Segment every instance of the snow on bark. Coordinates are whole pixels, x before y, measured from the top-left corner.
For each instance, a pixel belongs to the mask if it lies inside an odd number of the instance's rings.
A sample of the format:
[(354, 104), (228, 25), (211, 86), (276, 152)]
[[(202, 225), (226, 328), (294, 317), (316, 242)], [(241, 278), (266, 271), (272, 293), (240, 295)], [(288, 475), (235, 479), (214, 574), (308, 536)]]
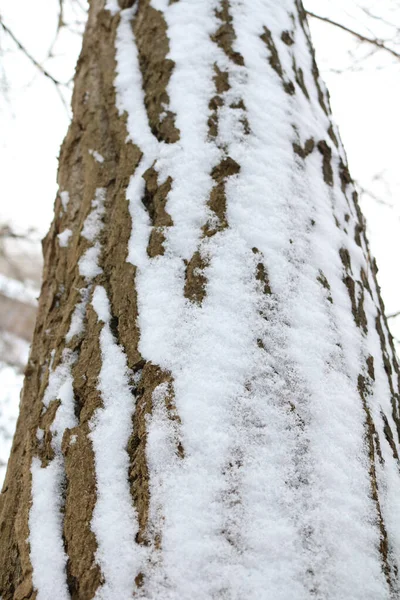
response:
[(92, 202), (92, 209), (85, 221), (82, 230), (81, 235), (89, 241), (94, 242), (99, 235), (101, 230), (102, 224), (102, 220), (104, 213), (104, 206), (106, 190), (99, 188), (96, 191), (94, 200)]
[(90, 288), (82, 288), (80, 292), (82, 300), (76, 304), (74, 311), (72, 315), (69, 328), (65, 338), (66, 342), (69, 343), (75, 335), (79, 335), (83, 332), (84, 328), (84, 321), (86, 313), (86, 308), (89, 300)]
[(68, 191), (61, 191), (60, 193), (60, 197), (62, 205), (64, 212), (67, 210), (67, 207), (69, 203), (70, 198), (69, 193)]
[[(144, 96), (137, 50), (131, 24), (132, 19), (136, 12), (137, 6), (130, 9), (126, 9), (120, 13), (120, 21), (117, 32), (116, 41), (117, 72), (115, 82), (117, 93), (116, 103), (120, 115), (127, 113), (127, 120), (128, 140), (137, 145), (143, 153), (140, 163), (131, 177), (127, 191), (127, 196), (132, 222), (132, 231), (131, 240), (141, 237), (142, 243), (134, 244), (130, 241), (129, 248), (130, 259), (133, 264), (147, 261), (147, 254), (143, 249), (147, 243), (150, 230), (150, 223), (149, 218), (141, 201), (144, 191), (144, 183), (143, 175), (151, 166), (158, 154), (158, 142), (151, 132), (148, 122), (144, 101)], [(142, 250), (141, 254), (136, 254)]]
[[(64, 459), (61, 447), (64, 433), (78, 425), (75, 410), (72, 369), (78, 356), (66, 347), (63, 352), (60, 364), (52, 370), (54, 355), (53, 350), (49, 367), (50, 371), (48, 384), (42, 400), (44, 414), (54, 403), (58, 404), (50, 430), (52, 434), (51, 445), (54, 455), (44, 466), (39, 458), (33, 457), (31, 466), (32, 482), (32, 503), (29, 515), (29, 529), (30, 557), (33, 570), (32, 579), (38, 600), (48, 600), (55, 598), (66, 600), (70, 597), (67, 585), (66, 571), (67, 555), (64, 548), (63, 535), (63, 497), (62, 492), (65, 481)], [(102, 219), (104, 212), (105, 190), (97, 188), (90, 212), (85, 222), (81, 235), (93, 244), (83, 256), (79, 264), (80, 272), (86, 279), (86, 286), (80, 290), (82, 301), (77, 304), (71, 317), (70, 327), (64, 341), (68, 344), (75, 335), (82, 335), (84, 328), (84, 319), (92, 285), (92, 279), (101, 272), (97, 262), (100, 246), (98, 239), (103, 226)], [(43, 442), (43, 429), (39, 428), (37, 432), (37, 440)], [(91, 249), (97, 251), (94, 259), (90, 253)]]
[(80, 274), (86, 278), (87, 286), (80, 289), (80, 293), (82, 300), (76, 304), (74, 311), (72, 315), (69, 329), (66, 335), (66, 342), (69, 343), (74, 336), (82, 333), (84, 329), (84, 320), (91, 290), (92, 288), (91, 280), (103, 272), (98, 263), (101, 248), (100, 247), (99, 237), (103, 226), (103, 220), (105, 209), (104, 203), (106, 196), (106, 191), (102, 188), (97, 188), (91, 206), (91, 210), (84, 223), (81, 234), (86, 239), (93, 244), (91, 245), (79, 260), (79, 268)]
[[(62, 600), (68, 600), (70, 596), (67, 587), (65, 571), (67, 559), (63, 544), (62, 529), (62, 508), (63, 502), (61, 493), (64, 477), (63, 457), (61, 451), (61, 445), (63, 434), (67, 428), (73, 428), (77, 423), (74, 411), (73, 379), (71, 373), (71, 368), (76, 358), (71, 352), (65, 349), (62, 363), (49, 375), (49, 383), (43, 398), (43, 405), (45, 409), (49, 407), (51, 403), (60, 402), (56, 414), (50, 429), (52, 433), (52, 448), (54, 452), (54, 457), (47, 465), (43, 467), (39, 458), (33, 457), (31, 469), (32, 479), (32, 504), (29, 516), (29, 531), (30, 556), (33, 570), (32, 575), (33, 584), (37, 592), (37, 600), (48, 600), (56, 597)], [(42, 438), (43, 431), (38, 429), (38, 440)]]
[(72, 231), (69, 229), (65, 229), (64, 231), (59, 234), (58, 233), (59, 245), (62, 247), (67, 247), (69, 242), (69, 240), (72, 234)]
[[(121, 10), (133, 2), (108, 0), (106, 7), (116, 20), (116, 106), (121, 120), (126, 117), (127, 140), (137, 165), (129, 180), (117, 173), (106, 174), (110, 157), (85, 156), (103, 186), (97, 188), (78, 243), (83, 251), (76, 268), (81, 287), (59, 355), (53, 349), (40, 426), (37, 431), (37, 456), (32, 459), (32, 506), (29, 514), (30, 561), (38, 600), (67, 599), (77, 593), (101, 599), (392, 600), (399, 595), (400, 511), (397, 499), (399, 487), (400, 418), (398, 370), (364, 233), (364, 228), (340, 139), (331, 123), (327, 93), (318, 76), (302, 8), (297, 0), (149, 0)], [(67, 579), (68, 542), (63, 539), (63, 488), (66, 476), (62, 443), (78, 446), (88, 436), (94, 453), (95, 494), (82, 510), (96, 539), (87, 563), (97, 574), (90, 583)], [(133, 361), (121, 334), (114, 273), (119, 273), (103, 251), (117, 245), (110, 221), (122, 209), (112, 199), (125, 189), (133, 226), (125, 254), (136, 282), (139, 345)], [(85, 361), (96, 357), (98, 404), (77, 423), (72, 368), (78, 362), (86, 315), (97, 315), (95, 351), (89, 345)], [(164, 83), (154, 109), (147, 75), (144, 42), (152, 27), (140, 29), (140, 19), (152, 17), (165, 38), (157, 48)], [(173, 136), (154, 127), (154, 118), (173, 122)], [(59, 236), (59, 244), (71, 253), (65, 229)], [(84, 393), (85, 368), (79, 371), (79, 393)], [(51, 452), (41, 452), (50, 431)], [(84, 146), (107, 148), (107, 139)], [(65, 212), (69, 192), (59, 194)], [(136, 317), (136, 296), (127, 307)]]
[(65, 570), (67, 558), (62, 541), (62, 499), (60, 492), (63, 482), (63, 470), (62, 461), (58, 456), (49, 466), (43, 469), (38, 458), (34, 458), (32, 462), (32, 495), (35, 500), (32, 506), (29, 520), (30, 534), (29, 539), (31, 554), (33, 584), (38, 591), (37, 596), (38, 600), (48, 600), (55, 597), (65, 600), (70, 599), (65, 576)]
[[(139, 303), (140, 349), (143, 358), (170, 373), (184, 455), (176, 455), (176, 431), (165, 413), (161, 390), (153, 394), (153, 412), (148, 422), (147, 452), (150, 482), (150, 563), (142, 562), (140, 598), (264, 597), (266, 588), (273, 598), (386, 599), (398, 591), (396, 563), (400, 539), (399, 512), (394, 501), (400, 480), (380, 411), (390, 420), (393, 408), (374, 320), (380, 317), (368, 251), (355, 225), (359, 218), (342, 148), (330, 121), (327, 96), (314, 63), (300, 6), (292, 0), (277, 4), (267, 0), (218, 2), (152, 0), (153, 7), (162, 12), (168, 27), (169, 57), (175, 64), (167, 90), (181, 139), (171, 146), (155, 140), (148, 125), (132, 23), (136, 8), (121, 11), (116, 45), (118, 110), (127, 113), (128, 138), (144, 153), (127, 190), (133, 224), (128, 258), (137, 268), (136, 283)], [(172, 180), (165, 207), (174, 225), (165, 229), (164, 254), (151, 258), (147, 252), (151, 223), (145, 209), (143, 176), (152, 165), (161, 183)], [(185, 298), (185, 267), (197, 251), (202, 263), (204, 293), (198, 303)], [(213, 128), (209, 131), (210, 101), (214, 96)], [(368, 381), (367, 392), (360, 388), (360, 381)], [(384, 450), (380, 460), (377, 443)], [(369, 367), (374, 356), (374, 375)]]
[(141, 552), (136, 548), (135, 537), (138, 530), (137, 518), (132, 504), (127, 476), (129, 461), (126, 449), (131, 431), (131, 421), (134, 408), (134, 399), (129, 386), (128, 372), (125, 354), (115, 340), (110, 327), (111, 317), (109, 303), (105, 289), (101, 286), (96, 286), (93, 294), (92, 303), (99, 320), (104, 323), (100, 336), (102, 363), (98, 384), (103, 406), (96, 411), (90, 422), (90, 438), (93, 445), (95, 460), (97, 488), (97, 499), (91, 525), (96, 537), (98, 546), (96, 557), (105, 578), (105, 584), (98, 589), (95, 597), (106, 600), (116, 598), (131, 598), (135, 587), (135, 579), (140, 570)]
[(81, 234), (85, 238), (90, 242), (94, 242), (92, 246), (88, 248), (79, 261), (79, 271), (82, 276), (89, 280), (94, 278), (102, 272), (102, 270), (99, 265), (99, 260), (101, 249), (100, 243), (97, 238), (100, 232), (104, 213), (105, 190), (99, 187), (96, 191), (95, 197), (92, 203), (92, 209), (85, 221)]
[(115, 15), (116, 14), (120, 11), (120, 7), (118, 3), (118, 0), (107, 0), (106, 5), (105, 3), (105, 8), (111, 12), (111, 14)]
[(97, 162), (101, 164), (104, 162), (104, 158), (100, 153), (95, 150), (91, 149), (89, 149), (89, 153)]

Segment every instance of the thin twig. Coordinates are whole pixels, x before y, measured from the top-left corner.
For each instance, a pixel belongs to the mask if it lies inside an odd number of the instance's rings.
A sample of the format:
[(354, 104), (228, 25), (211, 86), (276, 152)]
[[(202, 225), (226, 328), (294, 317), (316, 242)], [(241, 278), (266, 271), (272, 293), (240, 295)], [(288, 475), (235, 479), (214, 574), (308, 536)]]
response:
[(10, 29), (6, 26), (0, 17), (0, 24), (3, 29), (11, 38), (18, 47), (32, 63), (42, 74), (48, 78), (57, 86), (63, 86), (64, 84), (52, 76), (30, 53), (22, 43), (18, 40)]
[(59, 96), (60, 100), (62, 103), (68, 117), (69, 119), (70, 117), (70, 108), (60, 88), (60, 86), (56, 85), (55, 90), (56, 88), (56, 91)]
[(372, 192), (363, 187), (358, 183), (357, 184), (357, 185), (360, 195), (369, 196), (372, 200), (381, 205), (393, 209), (394, 205), (384, 200)]
[(367, 37), (342, 24), (325, 17), (316, 14), (310, 11), (305, 12), (311, 17), (339, 28), (349, 33), (363, 42), (366, 42), (375, 46), (378, 48), (387, 52), (398, 59), (400, 58), (400, 52), (398, 52), (385, 45), (384, 43), (377, 39)]
[(18, 47), (23, 53), (40, 72), (43, 75), (49, 79), (55, 86), (56, 91), (66, 111), (68, 116), (70, 115), (69, 107), (61, 91), (61, 87), (68, 87), (69, 84), (67, 84), (58, 80), (54, 77), (35, 59), (21, 42), (17, 39), (12, 31), (5, 25), (3, 21), (0, 16), (0, 25), (3, 29), (11, 38)]
[(74, 0), (74, 3), (77, 4), (81, 11), (85, 13), (87, 12), (87, 9), (82, 5), (80, 0)]
[(376, 20), (388, 26), (393, 28), (394, 24), (388, 21), (382, 17), (374, 14), (368, 9), (364, 7), (360, 6), (359, 7), (364, 13), (365, 14), (372, 19)]
[(399, 316), (400, 316), (400, 311), (395, 312), (397, 313), (393, 313), (389, 315), (387, 315), (387, 319), (390, 319), (395, 318)]
[(50, 58), (54, 56), (53, 54), (55, 46), (59, 38), (59, 36), (61, 29), (65, 26), (64, 17), (64, 0), (59, 0), (59, 10), (57, 26), (54, 38), (47, 53), (47, 58)]

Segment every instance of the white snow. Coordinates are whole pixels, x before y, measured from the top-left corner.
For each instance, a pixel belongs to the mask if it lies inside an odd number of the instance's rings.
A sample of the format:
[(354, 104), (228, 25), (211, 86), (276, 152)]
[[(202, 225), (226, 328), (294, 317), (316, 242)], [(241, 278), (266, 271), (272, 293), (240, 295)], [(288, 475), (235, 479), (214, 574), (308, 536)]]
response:
[(104, 162), (104, 158), (100, 153), (95, 150), (91, 149), (88, 150), (88, 151), (91, 156), (99, 163), (103, 163)]
[(84, 223), (81, 235), (88, 240), (92, 242), (97, 238), (101, 230), (102, 226), (102, 220), (104, 213), (104, 206), (106, 191), (104, 188), (97, 188), (95, 193), (95, 197), (92, 202), (92, 209), (86, 219)]
[(64, 231), (59, 234), (58, 235), (59, 243), (60, 247), (67, 247), (69, 242), (69, 240), (72, 234), (72, 230), (68, 229), (65, 229)]
[(79, 267), (79, 271), (81, 275), (87, 279), (92, 279), (98, 275), (101, 274), (102, 270), (98, 264), (101, 248), (99, 243), (97, 243), (91, 247), (83, 254), (78, 263)]
[(131, 433), (134, 398), (129, 388), (128, 371), (125, 355), (114, 339), (109, 324), (111, 318), (109, 304), (105, 289), (101, 286), (95, 286), (92, 303), (100, 321), (104, 323), (100, 336), (102, 363), (98, 385), (104, 407), (97, 410), (90, 422), (91, 431), (90, 436), (94, 452), (97, 488), (97, 501), (94, 509), (91, 526), (96, 536), (98, 548), (95, 556), (105, 578), (105, 583), (97, 590), (95, 598), (107, 600), (113, 598), (131, 598), (135, 587), (135, 577), (139, 574), (141, 553), (136, 547), (135, 536), (138, 530), (138, 525), (135, 511), (133, 507), (127, 476), (129, 467), (129, 460), (126, 448)]
[(30, 536), (29, 534), (30, 553), (33, 570), (32, 577), (34, 587), (37, 591), (37, 600), (50, 600), (54, 598), (61, 600), (69, 600), (70, 596), (66, 581), (65, 568), (67, 559), (62, 542), (62, 498), (60, 491), (63, 484), (63, 466), (61, 457), (56, 457), (46, 468), (42, 468), (39, 459), (34, 457), (32, 463), (32, 496), (33, 500), (29, 518)]
[[(251, 4), (230, 0), (230, 11), (237, 36), (233, 48), (243, 56), (245, 66), (235, 65), (209, 37), (220, 25), (214, 11), (220, 2), (151, 0), (167, 21), (170, 50), (168, 57), (176, 63), (168, 86), (169, 108), (175, 114), (181, 140), (168, 145), (154, 139), (147, 122), (135, 41), (130, 23), (135, 9), (121, 11), (117, 37), (117, 108), (127, 114), (128, 137), (144, 154), (126, 190), (133, 222), (128, 259), (137, 267), (136, 282), (139, 308), (140, 348), (142, 357), (172, 374), (173, 392), (163, 385), (153, 395), (153, 412), (148, 421), (147, 455), (150, 479), (149, 559), (142, 555), (143, 586), (139, 597), (191, 600), (218, 597), (257, 599), (270, 596), (277, 600), (320, 598), (326, 600), (387, 600), (390, 595), (382, 570), (376, 505), (370, 496), (369, 461), (365, 438), (365, 414), (357, 388), (357, 376), (365, 370), (365, 359), (373, 353), (378, 370), (373, 393), (385, 406), (385, 414), (390, 417), (390, 397), (374, 329), (376, 309), (371, 300), (367, 313), (369, 332), (366, 336), (354, 323), (338, 250), (348, 247), (356, 280), (362, 268), (369, 271), (363, 250), (353, 240), (353, 230), (346, 233), (345, 213), (355, 215), (350, 188), (346, 197), (340, 189), (338, 167), (343, 151), (334, 147), (326, 132), (331, 122), (322, 110), (311, 70), (311, 58), (305, 37), (298, 20), (294, 31), (295, 45), (290, 48), (281, 39), (281, 32), (294, 30), (289, 13), (297, 14), (293, 1), (254, 0)], [(153, 164), (162, 183), (169, 175), (174, 181), (165, 206), (175, 226), (166, 229), (165, 254), (149, 260), (146, 250), (151, 226), (142, 201), (144, 171)], [(227, 155), (240, 164), (240, 173), (226, 181), (228, 228), (203, 241), (201, 227), (213, 217), (206, 204), (213, 184), (210, 172)], [(389, 523), (394, 553), (400, 542), (399, 510), (395, 508), (395, 492), (400, 473), (391, 466), (378, 468), (384, 520)], [(183, 297), (185, 263), (198, 247), (206, 260), (206, 297), (199, 307)], [(310, 95), (310, 102), (297, 84), (293, 97), (285, 92), (280, 78), (269, 63), (270, 51), (261, 38), (264, 25), (271, 30), (286, 76), (294, 82), (293, 51)], [(217, 140), (208, 139), (209, 100), (214, 94), (214, 63), (229, 74), (230, 89), (222, 94)], [(304, 162), (294, 155), (292, 141), (303, 144), (310, 138), (327, 141), (332, 148), (333, 187), (322, 180), (322, 156), (316, 147)], [(258, 261), (265, 265), (273, 294), (267, 297), (255, 277)], [(165, 394), (172, 392), (180, 424), (166, 413)], [(321, 269), (330, 283), (333, 304), (318, 279)], [(381, 440), (385, 445), (378, 405), (373, 409)], [(243, 109), (231, 108), (242, 99), (250, 133), (243, 126)], [(178, 439), (184, 450), (184, 459), (176, 453)]]
[(102, 286), (97, 286), (93, 293), (92, 304), (97, 314), (99, 321), (102, 321), (104, 323), (109, 323), (110, 319), (110, 305), (105, 290)]
[(105, 9), (110, 11), (112, 15), (113, 15), (117, 14), (120, 10), (119, 3), (118, 5), (118, 0), (107, 0), (106, 4), (105, 5)]
[[(137, 246), (141, 249), (141, 260), (146, 261), (147, 253), (143, 251), (144, 244), (147, 242), (150, 231), (150, 224), (148, 215), (141, 201), (144, 189), (144, 180), (142, 176), (152, 164), (157, 154), (159, 144), (150, 129), (144, 104), (144, 92), (143, 92), (136, 45), (131, 25), (131, 21), (136, 11), (137, 5), (131, 8), (121, 11), (119, 24), (116, 36), (116, 48), (117, 64), (115, 84), (117, 90), (116, 105), (120, 115), (127, 114), (127, 125), (128, 135), (127, 139), (138, 145), (144, 153), (140, 163), (131, 177), (126, 194), (129, 202), (129, 208), (132, 220), (132, 229), (131, 240), (136, 236), (141, 236), (143, 242)], [(129, 248), (129, 253), (136, 251), (136, 246), (130, 243)]]
[(63, 433), (68, 428), (73, 428), (76, 424), (76, 418), (74, 412), (73, 378), (72, 379), (71, 368), (77, 357), (68, 350), (64, 350), (62, 361), (58, 367), (49, 374), (49, 382), (43, 398), (43, 403), (44, 407), (48, 408), (51, 402), (58, 399), (61, 403), (57, 410), (56, 415), (50, 428), (52, 432), (52, 447), (56, 453), (60, 453)]
[(79, 261), (79, 273), (88, 280), (92, 279), (103, 272), (98, 263), (101, 250), (100, 242), (97, 241), (103, 226), (104, 205), (106, 194), (105, 189), (101, 188), (96, 189), (95, 197), (92, 202), (92, 208), (84, 223), (81, 234), (84, 238), (93, 243), (82, 256)]
[[(65, 474), (63, 456), (61, 450), (62, 439), (66, 429), (71, 429), (78, 424), (74, 410), (73, 378), (71, 368), (77, 357), (70, 349), (65, 349), (60, 363), (55, 370), (52, 366), (55, 350), (51, 354), (49, 381), (43, 399), (44, 409), (49, 407), (50, 403), (54, 401), (60, 402), (50, 429), (52, 433), (52, 447), (56, 456), (45, 468), (41, 467), (39, 459), (34, 458), (31, 465), (32, 479), (32, 505), (29, 516), (29, 528), (30, 556), (33, 569), (33, 584), (37, 592), (38, 600), (70, 599), (66, 579), (66, 557), (63, 547), (62, 524), (62, 490)], [(103, 225), (102, 217), (104, 213), (105, 189), (97, 188), (89, 214), (84, 223), (82, 234), (91, 244), (79, 261), (79, 270), (86, 280), (86, 286), (80, 290), (81, 299), (75, 306), (65, 340), (68, 344), (74, 336), (83, 334), (86, 309), (92, 287), (92, 279), (102, 272), (98, 264), (101, 247), (98, 239)], [(39, 429), (36, 434), (39, 441), (43, 439), (43, 432)], [(77, 437), (71, 436), (71, 445)]]
[(80, 290), (82, 300), (76, 304), (71, 319), (70, 326), (65, 339), (68, 344), (74, 336), (82, 334), (84, 330), (84, 322), (89, 295), (90, 290), (90, 286), (87, 287)]
[(60, 197), (62, 205), (64, 212), (68, 209), (67, 208), (70, 198), (69, 193), (68, 191), (61, 191), (60, 193)]
[(70, 351), (64, 350), (62, 360), (58, 367), (50, 372), (48, 384), (43, 399), (44, 408), (48, 408), (51, 402), (58, 401), (59, 405), (50, 429), (52, 433), (52, 447), (56, 456), (46, 467), (42, 467), (39, 459), (34, 457), (31, 464), (32, 484), (32, 504), (29, 516), (29, 530), (30, 558), (33, 570), (32, 579), (34, 588), (37, 592), (37, 600), (49, 600), (53, 598), (70, 599), (66, 581), (66, 565), (67, 557), (64, 551), (62, 531), (62, 489), (64, 482), (64, 461), (61, 449), (63, 435), (67, 428), (71, 429), (77, 425), (74, 408), (73, 378), (70, 370), (77, 357)]
[[(215, 13), (219, 0), (150, 1), (165, 18), (174, 67), (168, 87), (169, 105), (163, 108), (174, 113), (181, 138), (174, 145), (157, 141), (149, 128), (132, 22), (136, 8), (120, 10), (116, 1), (107, 0), (106, 8), (120, 17), (116, 39), (117, 76), (115, 80), (118, 112), (127, 115), (127, 143), (134, 142), (143, 154), (126, 190), (132, 222), (128, 259), (136, 268), (141, 355), (170, 375), (168, 381), (155, 388), (147, 428), (146, 454), (149, 471), (150, 499), (147, 545), (136, 544), (138, 522), (129, 487), (127, 446), (131, 433), (135, 399), (130, 386), (141, 376), (130, 374), (124, 353), (111, 332), (110, 304), (105, 288), (96, 285), (91, 302), (102, 325), (100, 336), (102, 363), (98, 383), (102, 404), (90, 421), (98, 494), (91, 525), (97, 541), (96, 559), (105, 578), (95, 597), (104, 600), (130, 599), (209, 600), (213, 598), (295, 600), (388, 600), (398, 596), (393, 566), (400, 553), (399, 471), (383, 432), (382, 410), (393, 426), (390, 392), (375, 325), (377, 298), (371, 275), (371, 297), (365, 292), (366, 332), (355, 325), (339, 252), (342, 247), (350, 252), (353, 278), (361, 280), (361, 269), (371, 274), (364, 247), (354, 241), (355, 210), (351, 198), (352, 186), (344, 195), (340, 188), (339, 159), (345, 159), (341, 145), (336, 149), (326, 133), (330, 123), (323, 110), (311, 71), (311, 59), (306, 37), (297, 19), (295, 0), (229, 1), (236, 36), (232, 48), (243, 56), (244, 66), (234, 63), (210, 37), (221, 24)], [(65, 597), (65, 557), (62, 546), (59, 491), (64, 476), (60, 448), (63, 431), (74, 424), (71, 364), (74, 359), (67, 351), (61, 364), (51, 372), (43, 406), (58, 398), (61, 403), (52, 426), (55, 460), (43, 470), (36, 458), (32, 464), (33, 502), (30, 518), (31, 557), (38, 600)], [(367, 378), (366, 358), (374, 356), (375, 375), (365, 399), (379, 435), (384, 462), (375, 459), (381, 511), (388, 528), (393, 589), (389, 589), (383, 572), (377, 506), (371, 496), (365, 410), (356, 385), (360, 374)], [(99, 187), (81, 233), (91, 244), (78, 264), (87, 289), (72, 316), (67, 340), (83, 332), (85, 311), (93, 280), (101, 271), (99, 260), (105, 191)], [(160, 183), (171, 177), (173, 183), (165, 206), (175, 225), (165, 229), (165, 254), (152, 259), (146, 254), (151, 222), (142, 201), (145, 171), (154, 164)], [(228, 156), (240, 165), (240, 172), (225, 181), (227, 227), (206, 238), (201, 229), (215, 218), (208, 205), (213, 169)], [(206, 294), (200, 306), (184, 297), (185, 264), (197, 249), (205, 261)], [(271, 30), (286, 77), (294, 82), (293, 57), (303, 72), (310, 101), (296, 82), (293, 96), (285, 92), (281, 78), (269, 63), (270, 51), (261, 38), (265, 26)], [(332, 148), (333, 186), (322, 181), (322, 156), (316, 147), (304, 161), (294, 154), (292, 142), (303, 144), (310, 138), (327, 141)], [(209, 100), (215, 94), (214, 64), (229, 75), (230, 88), (222, 94), (217, 139), (208, 137)], [(255, 277), (262, 262), (273, 294), (265, 294), (264, 283)], [(294, 45), (289, 47), (281, 39), (282, 31), (293, 31)], [(331, 285), (329, 291), (320, 283), (321, 271)], [(52, 505), (48, 520), (44, 522), (44, 504)], [(50, 553), (55, 572), (44, 569)], [(142, 572), (144, 584), (138, 589), (134, 579)], [(44, 550), (37, 540), (46, 538)], [(245, 115), (250, 131), (242, 126)]]

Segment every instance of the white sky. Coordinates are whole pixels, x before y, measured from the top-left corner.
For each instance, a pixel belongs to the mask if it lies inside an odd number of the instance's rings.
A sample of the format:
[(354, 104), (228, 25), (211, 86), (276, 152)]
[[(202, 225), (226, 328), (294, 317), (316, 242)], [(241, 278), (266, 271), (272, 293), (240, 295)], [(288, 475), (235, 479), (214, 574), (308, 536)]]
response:
[[(1, 32), (1, 48), (4, 55), (0, 58), (4, 71), (4, 76), (9, 86), (6, 96), (0, 94), (0, 162), (2, 166), (0, 182), (0, 221), (7, 220), (22, 228), (36, 228), (43, 236), (49, 228), (56, 191), (57, 158), (60, 145), (68, 127), (69, 116), (60, 99), (53, 83), (41, 75), (20, 52), (15, 51), (15, 46), (6, 40)], [(14, 2), (10, 0), (0, 0), (0, 12), (6, 24), (39, 62), (45, 58), (52, 43), (56, 29), (58, 2), (54, 0), (42, 0)], [(56, 57), (46, 62), (46, 67), (58, 80), (67, 81), (71, 77), (80, 47), (79, 35), (68, 34), (65, 30), (55, 49)], [(40, 26), (32, 27), (32, 23), (38, 24), (38, 15), (40, 19)], [(65, 94), (69, 106), (69, 94), (66, 89)]]
[[(351, 36), (323, 23), (312, 21), (311, 26), (320, 69), (330, 91), (332, 107), (348, 156), (352, 175), (362, 186), (373, 190), (394, 207), (387, 208), (366, 197), (361, 205), (367, 218), (372, 248), (380, 269), (379, 276), (388, 313), (400, 310), (400, 283), (397, 274), (400, 251), (400, 178), (398, 166), (398, 141), (400, 137), (400, 124), (398, 105), (400, 94), (400, 61), (382, 54), (361, 62), (361, 70), (346, 70), (340, 74), (333, 72), (350, 66), (349, 50), (354, 51), (358, 60), (369, 48), (359, 50)], [(0, 162), (1, 166), (0, 189), (0, 223), (7, 221), (22, 229), (33, 227), (43, 236), (49, 227), (56, 190), (57, 157), (60, 144), (66, 132), (69, 118), (51, 82), (39, 74), (14, 46), (5, 40), (1, 31), (0, 44), (3, 55), (0, 59), (9, 88), (6, 94), (0, 92)], [(44, 59), (52, 42), (56, 28), (58, 2), (54, 0), (20, 0), (0, 0), (0, 13), (6, 23), (39, 61)], [(368, 35), (365, 19), (352, 0), (305, 0), (308, 9), (345, 23)], [(46, 67), (61, 80), (69, 80), (79, 49), (79, 36), (64, 31), (56, 47), (57, 57), (46, 61)], [(389, 21), (400, 21), (400, 10), (395, 0), (382, 0), (379, 6)], [(400, 338), (400, 317), (392, 322), (392, 332)], [(378, 173), (383, 173), (388, 186), (371, 182)], [(390, 29), (381, 26), (379, 35), (385, 36)], [(368, 7), (369, 0), (362, 0), (363, 6)]]

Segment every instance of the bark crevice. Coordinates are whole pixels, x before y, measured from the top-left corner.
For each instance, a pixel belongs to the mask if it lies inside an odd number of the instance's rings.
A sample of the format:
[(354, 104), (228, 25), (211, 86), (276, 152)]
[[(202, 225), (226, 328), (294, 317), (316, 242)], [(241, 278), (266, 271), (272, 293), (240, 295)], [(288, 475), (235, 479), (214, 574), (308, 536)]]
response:
[(219, 9), (216, 10), (216, 16), (221, 22), (221, 24), (215, 33), (210, 38), (216, 43), (231, 61), (238, 66), (244, 66), (244, 60), (242, 55), (234, 49), (234, 46), (236, 35), (233, 25), (233, 21), (229, 9), (229, 0), (222, 0)]
[(145, 104), (151, 130), (157, 139), (166, 143), (176, 143), (180, 137), (180, 133), (175, 124), (175, 115), (169, 108), (170, 101), (167, 89), (175, 64), (171, 59), (167, 58), (169, 51), (169, 45), (167, 25), (162, 13), (151, 6), (150, 0), (140, 0), (138, 15), (135, 20), (133, 26), (139, 57), (139, 63), (142, 76)]

